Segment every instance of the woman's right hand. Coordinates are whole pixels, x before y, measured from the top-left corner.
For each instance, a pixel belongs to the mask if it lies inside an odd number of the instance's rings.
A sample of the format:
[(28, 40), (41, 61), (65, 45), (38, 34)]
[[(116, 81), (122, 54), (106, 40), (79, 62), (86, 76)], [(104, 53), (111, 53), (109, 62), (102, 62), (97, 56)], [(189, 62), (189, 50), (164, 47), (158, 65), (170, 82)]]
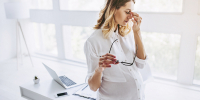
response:
[(119, 62), (116, 63), (117, 59), (115, 58), (117, 57), (109, 53), (106, 54), (100, 57), (99, 62), (99, 67), (95, 70), (99, 72), (104, 72), (102, 71), (106, 68), (110, 68), (112, 66), (109, 64), (119, 64)]

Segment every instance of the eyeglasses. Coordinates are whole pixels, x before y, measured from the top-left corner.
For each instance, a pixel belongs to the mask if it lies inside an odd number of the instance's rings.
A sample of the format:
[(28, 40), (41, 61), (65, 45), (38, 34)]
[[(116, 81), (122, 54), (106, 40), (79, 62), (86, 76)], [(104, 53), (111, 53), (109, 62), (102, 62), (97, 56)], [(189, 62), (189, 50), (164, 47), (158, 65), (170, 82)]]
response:
[[(116, 62), (117, 64), (118, 62), (122, 64), (126, 66), (130, 66), (133, 65), (133, 64), (135, 61), (136, 56), (138, 48), (137, 44), (136, 46), (136, 53), (134, 59), (133, 57), (133, 62), (132, 63), (122, 62), (124, 61), (120, 62), (119, 61), (118, 59)], [(112, 47), (114, 42), (118, 40), (117, 38), (112, 44), (110, 48), (109, 53), (110, 53)]]

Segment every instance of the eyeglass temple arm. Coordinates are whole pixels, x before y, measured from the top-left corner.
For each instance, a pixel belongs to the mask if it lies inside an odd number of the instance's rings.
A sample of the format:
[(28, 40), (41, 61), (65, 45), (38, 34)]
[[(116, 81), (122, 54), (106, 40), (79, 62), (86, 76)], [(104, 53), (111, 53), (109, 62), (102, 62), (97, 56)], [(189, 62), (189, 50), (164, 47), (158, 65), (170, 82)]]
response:
[(136, 43), (136, 52), (135, 56), (133, 60), (133, 63), (119, 62), (126, 66), (130, 66), (133, 65), (133, 64), (135, 60), (138, 48), (138, 45)]
[(126, 66), (130, 66), (134, 64), (132, 63), (120, 62), (121, 63)]
[(112, 44), (110, 48), (109, 53), (110, 53), (112, 47), (114, 42), (118, 40), (117, 38)]

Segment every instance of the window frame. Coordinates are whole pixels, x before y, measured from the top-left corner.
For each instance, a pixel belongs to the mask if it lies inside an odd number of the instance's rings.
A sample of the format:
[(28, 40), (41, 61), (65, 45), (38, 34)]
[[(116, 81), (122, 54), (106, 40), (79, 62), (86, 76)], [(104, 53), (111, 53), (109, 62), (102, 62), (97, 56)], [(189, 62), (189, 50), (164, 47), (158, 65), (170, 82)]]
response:
[[(91, 21), (88, 22), (88, 24), (80, 24), (85, 22), (78, 19), (73, 23), (65, 21), (63, 23), (60, 21), (54, 23), (56, 26), (56, 40), (60, 39), (62, 40), (57, 41), (58, 56), (56, 57), (59, 59), (64, 59), (66, 58), (61, 55), (65, 55), (65, 51), (61, 49), (64, 49), (64, 43), (62, 37), (63, 36), (62, 31), (62, 25), (82, 26), (83, 27), (88, 26), (92, 26), (95, 24), (96, 20), (98, 17), (98, 11), (74, 11), (64, 10), (60, 10), (59, 4), (59, 0), (53, 0), (53, 9), (51, 10), (31, 10), (30, 13), (30, 18), (32, 22), (45, 23), (49, 23), (49, 20), (52, 20), (51, 15), (50, 18), (45, 18), (47, 17), (41, 16), (39, 19), (38, 15), (44, 15), (41, 13), (49, 14), (49, 12), (56, 14), (64, 15), (64, 16), (72, 14), (73, 16), (78, 15), (83, 17), (86, 18), (85, 14), (86, 15), (92, 15), (92, 17)], [(193, 60), (189, 61), (189, 64), (191, 65), (187, 66), (185, 65), (184, 67), (182, 66), (184, 62), (184, 53), (187, 52), (183, 49), (187, 48), (188, 45), (192, 44), (194, 45), (190, 46), (189, 47), (193, 48), (188, 50), (187, 53), (190, 53), (195, 51), (196, 43), (195, 41), (192, 41), (192, 43), (189, 43), (185, 40), (188, 40), (187, 38), (191, 38), (189, 40), (195, 40), (195, 36), (200, 35), (200, 33), (194, 33), (198, 31), (192, 31), (192, 36), (187, 35), (189, 31), (186, 32), (182, 31), (176, 31), (164, 30), (164, 31), (157, 29), (150, 25), (142, 25), (141, 27), (142, 31), (151, 32), (154, 30), (156, 30), (154, 32), (171, 33), (174, 33), (182, 35), (181, 36), (179, 62), (177, 80), (176, 82), (186, 84), (193, 84), (194, 67), (193, 64), (195, 62), (194, 57), (195, 59), (193, 52), (191, 56), (189, 56), (189, 60), (190, 58)], [(168, 18), (172, 19), (174, 18), (173, 16), (177, 17), (180, 16), (184, 16), (188, 13), (186, 9), (187, 9), (191, 6), (188, 6), (192, 4), (188, 4), (189, 0), (183, 0), (182, 8), (182, 12), (180, 13), (176, 12), (172, 13), (168, 12), (136, 12), (142, 15), (143, 17), (148, 19), (149, 16), (146, 15), (153, 15), (160, 16), (160, 15), (171, 16)], [(200, 6), (199, 6), (198, 10), (199, 11), (195, 13), (198, 15), (200, 15)], [(194, 1), (195, 3), (198, 2), (198, 5), (200, 5), (200, 0), (196, 1)], [(66, 17), (65, 19), (72, 19), (72, 17), (68, 16), (70, 17)], [(159, 24), (159, 20), (158, 22), (153, 22)], [(187, 72), (187, 69), (189, 69), (189, 72)], [(183, 79), (186, 77), (187, 77), (187, 79)], [(61, 18), (65, 18), (63, 17), (58, 17)], [(145, 27), (149, 27), (150, 28), (145, 28)], [(187, 46), (185, 45), (183, 44), (187, 44)], [(196, 9), (195, 6), (194, 9)], [(184, 73), (185, 71), (186, 73), (186, 74)], [(65, 13), (67, 14), (62, 14)], [(77, 18), (79, 17), (74, 17)], [(186, 54), (189, 55), (191, 54)]]

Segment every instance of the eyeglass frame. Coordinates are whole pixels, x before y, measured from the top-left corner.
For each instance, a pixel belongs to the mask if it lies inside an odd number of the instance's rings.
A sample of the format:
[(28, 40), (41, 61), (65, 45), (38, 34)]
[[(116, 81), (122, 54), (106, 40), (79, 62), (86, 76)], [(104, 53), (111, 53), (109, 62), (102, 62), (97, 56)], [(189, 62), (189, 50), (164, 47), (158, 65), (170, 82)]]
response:
[[(126, 66), (132, 66), (134, 64), (137, 53), (138, 47), (136, 44), (136, 51), (134, 59), (133, 57), (133, 62), (132, 63), (122, 62), (124, 61), (120, 62), (119, 61), (118, 59), (116, 62), (117, 64), (118, 62)], [(112, 44), (110, 48), (109, 53), (111, 52), (111, 49), (115, 41), (119, 40), (117, 38)]]

